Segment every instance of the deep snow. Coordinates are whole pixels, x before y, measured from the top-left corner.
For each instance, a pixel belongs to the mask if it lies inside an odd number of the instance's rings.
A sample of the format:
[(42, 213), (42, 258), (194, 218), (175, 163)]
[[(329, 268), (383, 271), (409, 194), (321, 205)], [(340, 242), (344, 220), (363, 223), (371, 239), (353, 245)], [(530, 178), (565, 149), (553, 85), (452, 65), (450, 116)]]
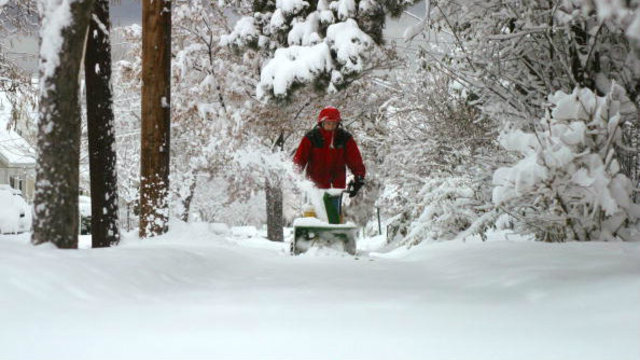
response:
[(513, 235), (493, 234), (488, 242), (439, 242), (384, 254), (364, 251), (384, 245), (380, 238), (362, 241), (358, 258), (318, 252), (291, 258), (286, 251), (288, 244), (271, 243), (245, 229), (235, 232), (220, 226), (174, 224), (170, 233), (156, 239), (140, 241), (131, 235), (125, 236), (122, 246), (106, 249), (58, 250), (48, 245), (33, 247), (28, 243), (29, 234), (0, 236), (0, 359), (274, 359), (560, 359), (640, 359), (640, 243), (577, 243), (549, 244), (532, 242)]

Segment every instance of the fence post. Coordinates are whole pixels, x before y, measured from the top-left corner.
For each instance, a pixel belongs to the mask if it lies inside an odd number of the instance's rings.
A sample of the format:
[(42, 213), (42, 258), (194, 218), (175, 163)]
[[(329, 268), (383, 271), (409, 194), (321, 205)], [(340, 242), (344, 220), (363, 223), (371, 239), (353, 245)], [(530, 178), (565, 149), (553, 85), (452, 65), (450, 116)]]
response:
[(379, 235), (381, 235), (381, 225), (380, 212), (380, 208), (378, 207), (376, 207), (377, 213), (378, 227)]

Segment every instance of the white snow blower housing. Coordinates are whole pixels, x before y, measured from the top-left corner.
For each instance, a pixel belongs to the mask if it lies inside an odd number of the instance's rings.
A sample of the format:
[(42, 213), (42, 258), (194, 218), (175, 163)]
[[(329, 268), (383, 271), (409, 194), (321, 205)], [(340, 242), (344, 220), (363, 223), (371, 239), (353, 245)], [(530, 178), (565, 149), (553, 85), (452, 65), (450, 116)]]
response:
[(346, 252), (352, 255), (356, 254), (356, 236), (359, 228), (351, 222), (343, 223), (342, 208), (342, 200), (343, 194), (347, 192), (343, 189), (318, 189), (316, 194), (309, 194), (310, 204), (305, 205), (303, 216), (305, 217), (295, 219), (293, 223), (294, 229), (294, 238), (291, 247), (291, 251), (294, 256), (305, 252), (311, 248), (330, 248)]

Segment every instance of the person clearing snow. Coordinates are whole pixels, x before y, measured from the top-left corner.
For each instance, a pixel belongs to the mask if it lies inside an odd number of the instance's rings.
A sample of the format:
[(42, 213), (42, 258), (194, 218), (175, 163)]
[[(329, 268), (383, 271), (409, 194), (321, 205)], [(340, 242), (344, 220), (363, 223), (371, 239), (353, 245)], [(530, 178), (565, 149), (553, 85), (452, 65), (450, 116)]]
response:
[[(351, 197), (355, 197), (364, 184), (364, 179), (366, 172), (359, 149), (352, 135), (341, 127), (341, 116), (339, 110), (334, 107), (326, 107), (319, 113), (317, 125), (304, 136), (294, 156), (293, 161), (300, 172), (305, 171), (307, 178), (311, 180), (320, 191), (323, 201), (314, 201), (314, 211), (305, 211), (305, 218), (294, 220), (294, 239), (291, 250), (293, 254), (300, 254), (315, 245), (324, 246), (342, 245), (344, 250), (351, 254), (355, 254), (355, 235), (358, 229), (354, 224), (342, 224), (342, 195), (345, 191)], [(347, 166), (353, 174), (354, 178), (345, 189)], [(319, 219), (308, 219), (315, 216)]]
[(325, 108), (319, 113), (317, 125), (303, 137), (293, 159), (300, 171), (306, 169), (306, 175), (319, 189), (340, 188), (345, 188), (346, 180), (346, 166), (350, 169), (355, 178), (349, 185), (349, 196), (354, 197), (363, 185), (366, 171), (359, 149), (352, 135), (342, 128), (340, 111), (336, 108), (330, 106)]

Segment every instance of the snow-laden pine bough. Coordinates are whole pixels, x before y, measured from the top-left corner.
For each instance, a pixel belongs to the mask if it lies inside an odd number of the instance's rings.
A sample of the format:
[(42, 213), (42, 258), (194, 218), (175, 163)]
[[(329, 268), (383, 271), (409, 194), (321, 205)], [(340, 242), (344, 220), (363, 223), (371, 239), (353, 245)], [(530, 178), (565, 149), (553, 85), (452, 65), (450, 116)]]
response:
[(344, 193), (350, 193), (349, 189), (318, 189), (314, 194), (308, 194), (308, 199), (309, 203), (304, 207), (303, 217), (295, 219), (293, 224), (294, 228), (294, 238), (291, 245), (291, 254), (298, 255), (307, 251), (312, 248), (330, 248), (340, 251), (344, 251), (352, 255), (356, 255), (356, 237), (359, 227), (352, 222), (344, 222), (342, 208), (342, 199)]

